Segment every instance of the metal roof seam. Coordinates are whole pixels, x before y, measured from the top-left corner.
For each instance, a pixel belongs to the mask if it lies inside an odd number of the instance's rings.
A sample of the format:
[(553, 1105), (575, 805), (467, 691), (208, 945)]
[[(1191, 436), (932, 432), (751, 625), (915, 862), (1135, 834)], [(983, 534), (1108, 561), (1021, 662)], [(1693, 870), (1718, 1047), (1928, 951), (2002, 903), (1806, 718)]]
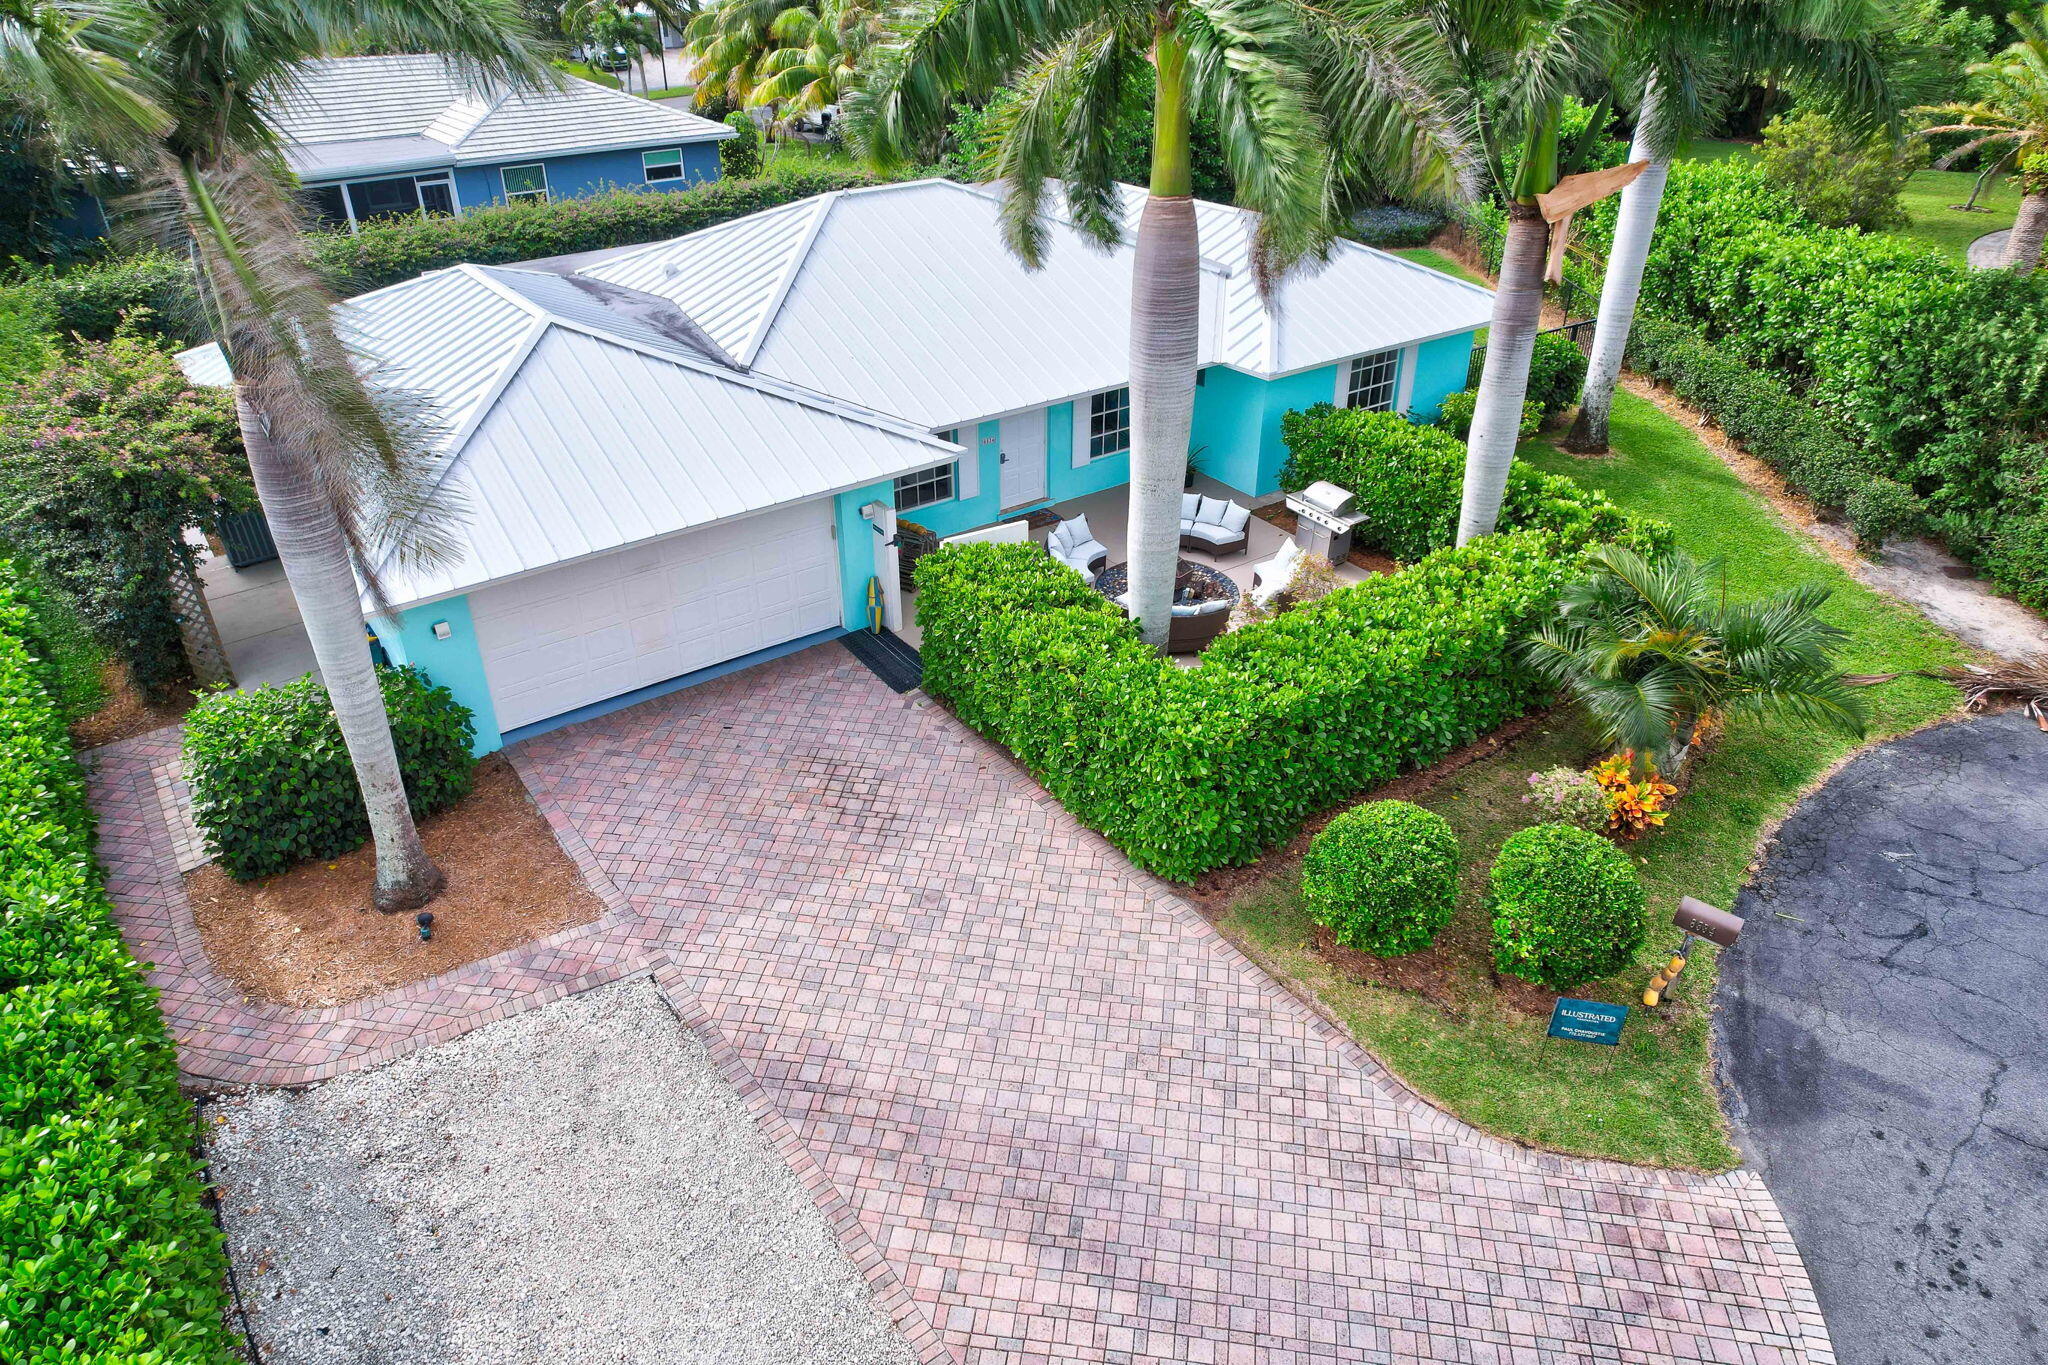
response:
[(803, 268), (811, 248), (822, 230), (839, 196), (837, 192), (829, 192), (817, 197), (817, 205), (799, 240), (790, 251), (781, 275), (760, 314), (760, 318), (739, 357), (743, 365), (751, 367), (773, 329), (777, 315)]

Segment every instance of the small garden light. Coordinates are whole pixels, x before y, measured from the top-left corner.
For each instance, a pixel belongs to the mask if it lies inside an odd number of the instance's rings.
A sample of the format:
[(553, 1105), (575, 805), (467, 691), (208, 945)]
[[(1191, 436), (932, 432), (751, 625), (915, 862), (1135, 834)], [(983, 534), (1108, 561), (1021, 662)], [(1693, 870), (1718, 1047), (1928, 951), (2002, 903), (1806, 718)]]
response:
[(433, 929), (434, 915), (429, 911), (420, 911), (415, 917), (421, 942), (431, 941)]

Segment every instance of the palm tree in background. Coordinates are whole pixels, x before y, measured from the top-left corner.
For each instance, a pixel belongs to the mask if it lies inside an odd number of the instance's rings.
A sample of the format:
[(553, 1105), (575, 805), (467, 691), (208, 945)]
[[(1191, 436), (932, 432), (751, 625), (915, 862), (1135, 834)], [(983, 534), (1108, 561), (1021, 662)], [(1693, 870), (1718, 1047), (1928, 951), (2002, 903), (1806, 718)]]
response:
[(1260, 212), (1257, 241), (1264, 282), (1327, 246), (1356, 197), (1371, 183), (1442, 197), (1461, 192), (1462, 132), (1431, 95), (1439, 49), (1428, 31), (1378, 3), (1350, 25), (1296, 0), (1097, 0), (1048, 6), (1023, 0), (924, 0), (902, 16), (875, 51), (866, 85), (849, 100), (848, 119), (855, 145), (880, 166), (908, 162), (935, 143), (956, 99), (1010, 84), (1019, 96), (999, 113), (988, 170), (1005, 185), (999, 224), (1008, 247), (1030, 268), (1040, 266), (1049, 242), (1051, 181), (1064, 187), (1064, 217), (1104, 246), (1123, 241), (1126, 213), (1111, 171), (1118, 111), (1132, 78), (1148, 62), (1154, 76), (1150, 185), (1135, 235), (1130, 370), (1132, 429), (1129, 538), (1131, 613), (1147, 643), (1163, 645), (1169, 625), (1198, 355), (1199, 243), (1190, 172), (1190, 110), (1213, 111), (1242, 206)]
[(1468, 448), (1457, 538), (1459, 544), (1493, 532), (1519, 435), (1530, 366), (1540, 322), (1549, 228), (1537, 203), (1589, 153), (1607, 113), (1604, 99), (1581, 140), (1564, 146), (1562, 126), (1566, 96), (1607, 91), (1611, 60), (1627, 17), (1620, 0), (1433, 0), (1428, 11), (1452, 51), (1468, 103), (1481, 130), (1488, 165), (1507, 210), (1508, 224)]
[(1984, 97), (1974, 102), (1937, 105), (1922, 111), (1942, 116), (1951, 121), (1921, 130), (1922, 135), (1957, 133), (1970, 135), (1970, 139), (1935, 163), (1944, 169), (1962, 157), (1983, 148), (1994, 148), (2016, 160), (2022, 197), (2019, 213), (2007, 241), (2002, 265), (2022, 274), (2039, 268), (2044, 245), (2048, 240), (2048, 3), (2036, 15), (2015, 11), (2007, 17), (2019, 36), (2012, 45), (1988, 61), (1970, 66), (1969, 72), (1984, 84)]
[(881, 26), (879, 17), (864, 0), (825, 0), (819, 11), (799, 6), (785, 9), (772, 20), (767, 31), (774, 45), (758, 62), (759, 75), (750, 93), (748, 104), (780, 110), (783, 122), (800, 115), (815, 114), (840, 103), (856, 82), (859, 65)]
[(1761, 0), (1662, 0), (1634, 15), (1623, 37), (1623, 82), (1639, 90), (1638, 111), (1629, 161), (1649, 163), (1641, 175), (1621, 191), (1615, 229), (1606, 264), (1595, 333), (1578, 415), (1564, 443), (1572, 452), (1606, 452), (1613, 393), (1621, 370), (1671, 162), (1695, 138), (1708, 132), (1738, 82), (1767, 77), (1778, 83), (1792, 82), (1826, 99), (1852, 126), (1863, 127), (1892, 112), (1877, 43), (1891, 15), (1877, 0), (1804, 0), (1790, 5)]
[(694, 102), (701, 107), (722, 101), (741, 108), (753, 103), (755, 87), (764, 79), (766, 59), (778, 46), (771, 29), (786, 10), (797, 9), (816, 14), (815, 5), (800, 0), (723, 0), (715, 6), (698, 11), (682, 30), (695, 89)]
[(71, 36), (98, 57), (82, 75), (75, 60), (45, 61), (40, 47), (9, 47), (6, 72), (80, 153), (120, 160), (142, 181), (140, 200), (163, 230), (188, 240), (198, 257), (216, 330), (233, 363), (237, 404), (252, 475), (357, 775), (377, 850), (374, 902), (383, 910), (413, 909), (437, 894), (445, 879), (425, 853), (412, 820), (380, 687), (364, 643), (359, 574), (375, 597), (379, 562), (433, 559), (446, 551), (451, 504), (433, 497), (432, 433), (395, 393), (376, 388), (335, 332), (330, 295), (306, 258), (293, 182), (265, 109), (307, 61), (354, 44), (443, 54), (477, 83), (541, 84), (555, 78), (511, 0), (147, 0), (127, 8), (96, 7)]

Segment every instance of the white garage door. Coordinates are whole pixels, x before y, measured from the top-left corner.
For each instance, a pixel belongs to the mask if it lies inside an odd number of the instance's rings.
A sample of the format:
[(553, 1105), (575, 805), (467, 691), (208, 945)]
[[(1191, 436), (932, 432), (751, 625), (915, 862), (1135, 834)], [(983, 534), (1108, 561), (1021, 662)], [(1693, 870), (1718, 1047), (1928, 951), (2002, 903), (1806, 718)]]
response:
[(839, 575), (831, 525), (831, 499), (820, 499), (536, 574), (471, 593), (470, 603), (478, 644), (500, 729), (508, 730), (837, 625), (841, 617)]

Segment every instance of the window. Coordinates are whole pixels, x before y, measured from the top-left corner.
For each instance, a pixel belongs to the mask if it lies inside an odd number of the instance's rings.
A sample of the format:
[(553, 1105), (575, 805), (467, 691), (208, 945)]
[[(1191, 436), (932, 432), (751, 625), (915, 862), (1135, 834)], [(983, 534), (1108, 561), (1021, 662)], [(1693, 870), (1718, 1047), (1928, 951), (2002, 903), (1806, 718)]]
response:
[(501, 176), (505, 197), (512, 202), (532, 201), (545, 202), (549, 197), (544, 163), (508, 167), (501, 168)]
[(421, 208), (416, 181), (411, 177), (352, 183), (347, 187), (356, 222), (368, 222), (380, 217), (403, 216), (415, 213)]
[(1088, 459), (1093, 460), (1128, 450), (1131, 442), (1129, 388), (1125, 387), (1093, 395), (1089, 400)]
[[(894, 495), (898, 512), (911, 510), (950, 500), (955, 496), (955, 465), (948, 464), (896, 478)], [(951, 434), (941, 432), (940, 439), (949, 439)]]
[(455, 211), (452, 181), (444, 179), (438, 180), (421, 179), (417, 184), (422, 209), (427, 213), (452, 216)]
[(681, 179), (683, 174), (681, 149), (642, 152), (644, 180), (650, 183)]
[(324, 185), (305, 189), (300, 192), (300, 201), (320, 225), (326, 227), (345, 227), (351, 225), (348, 210), (344, 200), (342, 187), (335, 185)]
[(1395, 405), (1399, 351), (1388, 351), (1358, 358), (1349, 362), (1343, 389), (1343, 406), (1374, 411), (1392, 411)]

